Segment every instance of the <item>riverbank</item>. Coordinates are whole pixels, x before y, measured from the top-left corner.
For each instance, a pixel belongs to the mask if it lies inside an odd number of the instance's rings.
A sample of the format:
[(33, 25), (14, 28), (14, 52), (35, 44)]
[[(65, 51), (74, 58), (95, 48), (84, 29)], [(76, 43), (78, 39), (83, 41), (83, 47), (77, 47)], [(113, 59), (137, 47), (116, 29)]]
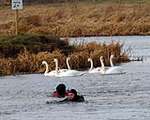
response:
[(6, 37), (0, 38), (0, 75), (7, 75), (25, 73), (39, 73), (44, 72), (45, 68), (45, 67), (41, 65), (42, 61), (45, 60), (48, 62), (49, 66), (49, 70), (53, 70), (55, 69), (55, 65), (53, 61), (54, 58), (57, 58), (59, 61), (59, 67), (62, 68), (66, 68), (66, 64), (65, 61), (68, 56), (72, 59), (69, 62), (72, 69), (76, 69), (80, 70), (83, 69), (87, 69), (91, 66), (88, 62), (88, 58), (90, 57), (92, 58), (94, 62), (94, 66), (100, 66), (99, 56), (103, 56), (105, 60), (105, 65), (110, 65), (109, 60), (110, 55), (113, 54), (116, 56), (114, 63), (120, 63), (129, 61), (128, 54), (129, 53), (122, 51), (123, 44), (122, 44), (118, 42), (113, 42), (109, 44), (91, 42), (93, 43), (86, 43), (76, 44), (70, 45), (68, 40), (62, 40), (58, 38), (48, 36), (38, 35), (20, 35), (16, 37)]
[[(51, 4), (24, 6), (23, 10), (19, 11), (19, 33), (41, 33), (46, 35), (49, 34), (56, 36), (64, 37), (77, 36), (100, 36), (123, 35), (150, 35), (150, 20), (149, 22), (150, 14), (150, 8), (148, 3), (140, 3), (142, 4), (132, 3), (134, 4), (126, 3), (127, 4), (122, 3), (118, 4), (114, 2), (110, 3), (103, 3), (99, 2), (95, 3), (80, 2), (78, 3), (67, 3)], [(5, 7), (0, 9), (0, 16), (4, 16), (6, 17), (1, 17), (0, 22), (0, 35), (13, 35), (15, 30), (14, 27), (14, 12), (9, 7)]]

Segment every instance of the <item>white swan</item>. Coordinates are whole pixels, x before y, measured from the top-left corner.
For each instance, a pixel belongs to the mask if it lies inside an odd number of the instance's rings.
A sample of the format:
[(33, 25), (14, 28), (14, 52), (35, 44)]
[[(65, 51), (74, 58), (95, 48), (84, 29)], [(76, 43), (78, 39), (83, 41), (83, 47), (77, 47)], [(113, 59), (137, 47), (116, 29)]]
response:
[(68, 70), (71, 70), (71, 68), (69, 64), (70, 57), (67, 57), (66, 59), (66, 63)]
[(114, 67), (113, 61), (114, 55), (111, 55), (110, 58), (110, 66), (113, 67)]
[(90, 58), (88, 58), (88, 62), (92, 63), (91, 64), (90, 68), (88, 72), (91, 73), (97, 73), (101, 72), (101, 67), (94, 68), (93, 65), (93, 60)]
[(48, 63), (46, 61), (42, 61), (42, 64), (46, 66), (46, 69), (44, 73), (45, 76), (55, 76), (56, 72), (56, 70), (54, 70), (50, 72), (47, 71), (49, 71), (48, 68)]
[(59, 69), (58, 66), (58, 59), (55, 58), (54, 60), (55, 64), (55, 70), (50, 71), (49, 73), (48, 70), (49, 72), (48, 67), (48, 63), (46, 61), (42, 61), (42, 65), (43, 63), (46, 67), (46, 69), (44, 73), (45, 76), (56, 76), (57, 71), (56, 70), (57, 68), (59, 73), (62, 72), (64, 72), (68, 70), (69, 69)]
[(82, 72), (75, 70), (71, 70), (69, 63), (70, 57), (67, 57), (66, 62), (68, 69), (64, 71), (59, 72), (58, 67), (58, 61), (56, 61), (56, 71), (57, 71), (55, 76), (58, 77), (64, 77), (71, 76), (69, 77), (76, 76), (80, 76), (84, 74), (84, 72)]
[(104, 65), (103, 58), (102, 56), (101, 59), (102, 60), (100, 60), (102, 65), (102, 69), (101, 74), (122, 74), (126, 73), (122, 71), (124, 70), (119, 66), (114, 66), (113, 61), (114, 55), (111, 55), (110, 58), (110, 63), (111, 67), (109, 67), (106, 69)]

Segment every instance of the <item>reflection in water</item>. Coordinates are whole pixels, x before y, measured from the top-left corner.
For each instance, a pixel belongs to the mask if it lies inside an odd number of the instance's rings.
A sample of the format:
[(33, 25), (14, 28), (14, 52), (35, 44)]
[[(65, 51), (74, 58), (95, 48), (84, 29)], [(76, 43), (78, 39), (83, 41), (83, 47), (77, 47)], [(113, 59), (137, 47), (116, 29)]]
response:
[[(133, 119), (140, 120), (149, 120), (150, 118), (150, 81), (150, 70), (149, 72), (150, 61), (146, 60), (142, 62), (133, 62), (122, 64), (123, 69), (128, 73), (120, 75), (110, 75), (90, 74), (86, 74), (82, 76), (76, 77), (68, 77), (60, 78), (50, 77), (46, 77), (42, 74), (23, 75), (0, 77), (0, 119), (5, 120), (28, 120), (26, 119), (35, 120), (48, 120), (46, 119), (55, 120), (103, 120), (129, 120)], [(81, 103), (70, 103), (58, 104), (54, 102), (56, 99), (46, 96), (55, 90), (55, 87), (60, 83), (65, 83), (68, 89), (73, 88), (77, 89), (85, 98), (87, 102)], [(147, 57), (150, 56), (150, 41), (148, 41), (149, 37), (143, 37), (144, 39), (140, 40), (133, 37), (129, 40), (130, 37), (123, 37), (124, 39), (126, 38), (125, 44), (128, 45), (134, 46), (135, 52), (139, 55)], [(47, 99), (53, 103), (51, 104), (46, 104)], [(97, 38), (98, 41), (101, 38)]]

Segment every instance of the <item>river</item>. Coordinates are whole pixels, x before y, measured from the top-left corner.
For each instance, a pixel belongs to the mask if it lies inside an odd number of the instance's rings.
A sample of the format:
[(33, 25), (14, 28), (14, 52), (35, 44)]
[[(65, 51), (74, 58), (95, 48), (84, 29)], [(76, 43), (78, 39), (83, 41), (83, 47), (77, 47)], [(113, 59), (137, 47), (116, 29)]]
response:
[[(115, 36), (113, 37), (102, 37), (80, 38), (70, 38), (72, 43), (77, 42), (89, 42), (93, 41), (100, 42), (104, 42), (108, 43), (112, 41), (119, 41), (124, 43), (124, 49), (132, 48), (132, 54), (136, 56), (144, 56), (144, 61), (135, 61), (127, 63), (122, 64), (121, 66), (126, 72), (127, 74), (115, 75), (86, 74), (79, 77), (65, 77), (61, 78), (51, 77), (46, 77), (42, 74), (19, 75), (13, 76), (8, 76), (0, 77), (0, 120), (149, 120), (150, 118), (150, 54), (150, 36)], [(68, 103), (60, 104), (54, 103), (50, 104), (46, 104), (47, 100), (53, 101), (55, 99), (51, 97), (47, 97), (47, 95), (54, 91), (56, 86), (60, 83), (65, 83), (68, 89), (75, 88), (81, 94), (85, 97), (86, 102), (82, 103)]]

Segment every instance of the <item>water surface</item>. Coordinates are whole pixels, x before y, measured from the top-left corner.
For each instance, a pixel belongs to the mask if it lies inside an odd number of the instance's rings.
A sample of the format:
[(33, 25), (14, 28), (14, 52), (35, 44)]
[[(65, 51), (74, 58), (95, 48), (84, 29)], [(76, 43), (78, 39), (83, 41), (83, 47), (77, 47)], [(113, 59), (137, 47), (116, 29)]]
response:
[[(115, 37), (111, 38), (104, 37), (105, 39), (100, 38), (83, 38), (90, 41), (95, 41), (99, 42), (104, 41), (108, 43), (113, 39), (120, 40), (125, 43), (126, 46), (132, 46), (135, 54), (141, 56), (145, 58), (143, 62), (134, 62), (126, 63), (121, 65), (127, 73), (120, 75), (108, 75), (90, 74), (86, 74), (82, 76), (78, 77), (70, 77), (60, 78), (50, 77), (46, 77), (42, 74), (20, 75), (12, 76), (0, 77), (0, 120), (149, 120), (150, 118), (150, 58), (149, 60), (150, 52), (150, 36), (134, 36), (132, 37)], [(47, 95), (51, 92), (55, 90), (55, 87), (60, 83), (65, 83), (68, 89), (73, 88), (77, 89), (80, 94), (84, 95), (86, 102), (82, 103), (48, 104), (44, 103), (48, 100), (54, 101), (53, 97), (48, 98)], [(78, 38), (77, 40), (81, 40), (82, 38)], [(74, 40), (74, 38), (71, 39)]]

